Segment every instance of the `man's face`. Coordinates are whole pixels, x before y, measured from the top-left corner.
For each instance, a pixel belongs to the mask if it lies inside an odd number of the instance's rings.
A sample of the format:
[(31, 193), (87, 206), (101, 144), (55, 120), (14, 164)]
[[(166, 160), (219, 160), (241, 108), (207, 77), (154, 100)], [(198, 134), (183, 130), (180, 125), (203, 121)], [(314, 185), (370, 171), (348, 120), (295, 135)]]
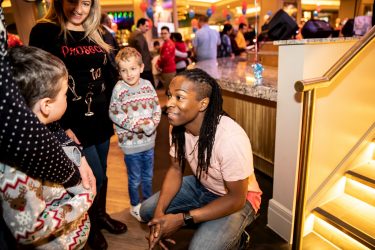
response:
[(170, 38), (170, 34), (168, 30), (166, 29), (162, 29), (160, 35), (161, 33), (161, 38), (165, 41), (169, 39)]
[(144, 25), (140, 25), (139, 28), (140, 29), (142, 33), (146, 33), (149, 29), (149, 25), (147, 21)]
[(167, 110), (169, 123), (173, 126), (185, 126), (186, 129), (190, 131), (192, 128), (201, 126), (201, 122), (204, 115), (205, 108), (208, 103), (208, 98), (204, 98), (199, 101), (197, 90), (195, 87), (194, 83), (190, 81), (183, 76), (176, 76), (172, 81), (169, 86), (168, 95)]

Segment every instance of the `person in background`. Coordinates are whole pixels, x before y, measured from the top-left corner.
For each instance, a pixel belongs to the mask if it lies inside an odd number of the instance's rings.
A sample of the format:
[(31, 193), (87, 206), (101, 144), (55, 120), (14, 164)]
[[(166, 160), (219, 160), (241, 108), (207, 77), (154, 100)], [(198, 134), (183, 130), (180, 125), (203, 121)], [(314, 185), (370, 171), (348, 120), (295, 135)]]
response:
[(240, 23), (239, 26), (235, 40), (236, 40), (237, 45), (239, 49), (246, 49), (246, 41), (244, 35), (245, 32), (247, 32), (247, 25), (244, 23)]
[(175, 55), (176, 69), (176, 73), (186, 70), (188, 64), (187, 63), (187, 56), (188, 58), (187, 48), (185, 42), (183, 42), (181, 33), (177, 32), (175, 32), (171, 34), (171, 38), (175, 45)]
[[(152, 249), (158, 244), (164, 247), (165, 240), (170, 241), (170, 236), (183, 226), (198, 226), (188, 248), (194, 250), (208, 249), (212, 250), (221, 249), (245, 249), (242, 244), (248, 244), (249, 236), (244, 229), (255, 219), (260, 206), (262, 192), (258, 185), (254, 172), (251, 144), (245, 131), (231, 118), (222, 110), (223, 100), (220, 88), (216, 80), (200, 68), (180, 72), (169, 85), (167, 109), (168, 119), (171, 126), (170, 141), (170, 165), (163, 182), (161, 191), (155, 194), (147, 200), (143, 202), (140, 210), (141, 218), (148, 223), (150, 229), (149, 240), (149, 248)], [(190, 165), (193, 175), (183, 176), (186, 163)]]
[(105, 229), (111, 233), (118, 234), (126, 232), (127, 226), (122, 222), (112, 219), (106, 212), (106, 197), (108, 180), (106, 174), (110, 138), (113, 134), (113, 126), (108, 114), (109, 98), (116, 80), (112, 76), (113, 69), (108, 57), (111, 48), (102, 38), (100, 32), (100, 20), (101, 12), (98, 0), (79, 0), (75, 1), (65, 0), (53, 0), (47, 13), (32, 29), (29, 44), (43, 49), (59, 57), (66, 65), (69, 75), (69, 89), (67, 97), (68, 104), (67, 110), (59, 122), (70, 138), (83, 146), (83, 152), (95, 175), (98, 193), (89, 211), (92, 223), (88, 243), (92, 249), (106, 249), (108, 245), (100, 229)]
[[(3, 1), (0, 0), (0, 63), (1, 67), (0, 76), (0, 99), (2, 100), (0, 104), (0, 128), (0, 162), (9, 165), (16, 165), (17, 169), (30, 176), (42, 180), (46, 180), (60, 184), (67, 188), (74, 186), (81, 182), (86, 189), (91, 189), (95, 195), (96, 191), (96, 181), (91, 169), (85, 160), (82, 160), (79, 168), (67, 157), (62, 148), (59, 139), (65, 140), (67, 137), (65, 133), (52, 133), (54, 126), (49, 129), (37, 119), (35, 115), (27, 106), (21, 94), (17, 84), (14, 82), (7, 50), (7, 33), (5, 27), (3, 10), (1, 6)], [(0, 249), (15, 249), (15, 243), (1, 215), (0, 220)], [(42, 146), (48, 154), (41, 150)]]
[(160, 42), (157, 40), (156, 39), (153, 43), (153, 48), (151, 52), (152, 58), (156, 57), (156, 56), (160, 55), (160, 48), (161, 50)]
[[(7, 225), (14, 237), (20, 244), (38, 248), (50, 248), (65, 249), (67, 245), (72, 249), (82, 249), (86, 242), (90, 228), (90, 222), (87, 212), (94, 198), (94, 194), (89, 190), (84, 189), (81, 184), (65, 189), (61, 184), (35, 179), (18, 170), (14, 167), (0, 163), (0, 190), (1, 206), (3, 210), (2, 214)], [(58, 58), (38, 48), (22, 46), (10, 49), (10, 55), (14, 78), (19, 87), (24, 98), (29, 107), (43, 124), (49, 124), (61, 118), (65, 111), (67, 105), (66, 100), (66, 94), (68, 87), (68, 72), (63, 62)], [(66, 155), (79, 166), (81, 159), (81, 154), (76, 146), (69, 146), (69, 141), (61, 142)], [(16, 200), (23, 196), (25, 201), (17, 203)], [(27, 216), (28, 220), (21, 220)], [(41, 148), (43, 152), (48, 153)]]
[(236, 36), (233, 31), (231, 35), (230, 33), (231, 47), (232, 45), (232, 51), (237, 57), (237, 55), (241, 55), (241, 53), (245, 51), (245, 49), (241, 49), (238, 47), (235, 37), (236, 39)]
[(170, 83), (176, 73), (175, 52), (175, 45), (171, 39), (170, 40), (170, 35), (171, 35), (168, 27), (164, 25), (161, 29), (161, 36), (163, 40), (163, 44), (161, 48), (159, 61), (158, 59), (156, 66), (157, 68), (161, 73), (160, 79), (166, 90), (167, 91)]
[(195, 57), (198, 62), (204, 60), (217, 59), (217, 53), (218, 47), (221, 42), (219, 33), (215, 30), (211, 29), (208, 24), (208, 16), (200, 16), (198, 19), (198, 25), (199, 29), (196, 33), (194, 40), (192, 41), (193, 49), (193, 53)]
[(113, 67), (113, 69), (116, 69), (116, 66), (115, 57), (118, 52), (120, 48), (116, 38), (116, 34), (114, 30), (110, 27), (112, 27), (112, 20), (106, 13), (102, 13), (101, 15), (101, 19), (100, 21), (102, 29), (102, 36), (104, 41), (112, 47), (109, 54), (109, 58), (111, 63)]
[(151, 62), (152, 58), (151, 54), (149, 50), (148, 43), (144, 35), (149, 29), (150, 28), (147, 19), (143, 18), (140, 18), (137, 22), (137, 26), (136, 30), (132, 32), (128, 40), (129, 46), (135, 48), (142, 56), (143, 61), (144, 65), (144, 69), (141, 75), (141, 78), (150, 81), (153, 86), (155, 86), (154, 79), (152, 71), (152, 66)]
[(233, 28), (231, 24), (228, 23), (224, 25), (221, 36), (221, 46), (220, 44), (219, 50), (218, 57), (229, 57), (234, 58), (234, 53), (232, 52), (232, 48), (230, 36), (233, 32)]
[(162, 87), (160, 76), (161, 76), (161, 73), (157, 67), (157, 63), (160, 58), (160, 52), (161, 48), (160, 43), (157, 39), (155, 42), (154, 40), (153, 47), (154, 45), (152, 52), (151, 50), (152, 58), (152, 62), (151, 60), (152, 68), (152, 72), (154, 80), (155, 86), (154, 84), (155, 89), (158, 89), (160, 87)]
[(254, 44), (255, 34), (255, 29), (252, 24), (251, 26), (249, 26), (247, 31), (244, 34), (244, 36), (246, 43), (247, 46), (252, 45)]
[(125, 155), (124, 159), (126, 165), (128, 177), (128, 188), (131, 206), (130, 210), (130, 214), (138, 220), (141, 221), (139, 214), (142, 199), (139, 196), (139, 189), (141, 188), (143, 201), (147, 199), (152, 195), (152, 182), (154, 162), (154, 151), (156, 135), (156, 129), (160, 121), (161, 115), (161, 110), (156, 92), (151, 83), (147, 80), (139, 77), (144, 67), (141, 55), (136, 49), (129, 47), (124, 47), (119, 53), (116, 58), (117, 63), (121, 79), (114, 88), (110, 104), (109, 111), (110, 118), (114, 122), (119, 140), (118, 142)]

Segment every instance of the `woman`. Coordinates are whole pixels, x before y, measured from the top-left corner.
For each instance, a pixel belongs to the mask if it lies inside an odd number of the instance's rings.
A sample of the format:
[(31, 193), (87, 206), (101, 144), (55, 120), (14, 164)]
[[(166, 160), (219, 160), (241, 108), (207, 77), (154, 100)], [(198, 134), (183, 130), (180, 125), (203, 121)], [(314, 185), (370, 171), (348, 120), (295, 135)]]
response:
[(222, 31), (221, 38), (221, 42), (219, 54), (219, 57), (229, 57), (234, 58), (234, 54), (232, 50), (231, 38), (230, 37), (233, 32), (233, 28), (231, 24), (225, 24)]
[[(162, 240), (167, 240), (175, 232), (183, 226), (196, 224), (198, 227), (190, 243), (189, 249), (199, 250), (204, 249), (240, 249), (241, 236), (246, 236), (245, 227), (253, 221), (260, 207), (261, 191), (255, 178), (250, 141), (242, 128), (222, 110), (223, 101), (218, 83), (204, 71), (199, 69), (193, 69), (179, 73), (172, 81), (169, 87), (167, 110), (169, 122), (172, 126), (170, 155), (171, 163), (163, 183), (161, 191), (142, 203), (140, 213), (143, 220), (148, 222), (150, 229), (149, 244), (151, 250), (158, 243), (164, 247)], [(185, 161), (189, 163), (194, 175), (183, 177)]]
[(53, 0), (46, 16), (32, 28), (29, 45), (39, 47), (57, 56), (64, 61), (69, 73), (69, 91), (67, 96), (68, 108), (60, 122), (68, 136), (83, 146), (84, 154), (95, 175), (98, 193), (89, 212), (92, 223), (88, 244), (94, 249), (107, 249), (107, 242), (99, 229), (104, 228), (114, 234), (126, 232), (127, 228), (125, 224), (111, 219), (105, 211), (107, 186), (106, 169), (110, 138), (113, 134), (113, 127), (108, 115), (109, 98), (111, 94), (112, 88), (116, 81), (111, 74), (111, 66), (107, 56), (111, 49), (109, 45), (104, 42), (99, 32), (99, 27), (101, 12), (98, 0)]

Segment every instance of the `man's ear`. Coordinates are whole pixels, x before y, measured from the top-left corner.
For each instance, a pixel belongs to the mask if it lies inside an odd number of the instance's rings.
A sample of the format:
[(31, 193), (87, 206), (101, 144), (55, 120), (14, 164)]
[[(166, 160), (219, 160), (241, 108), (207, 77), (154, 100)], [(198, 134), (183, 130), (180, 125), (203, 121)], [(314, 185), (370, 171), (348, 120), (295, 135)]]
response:
[(202, 112), (206, 110), (209, 104), (209, 97), (206, 97), (200, 101), (200, 106), (201, 104), (199, 111), (200, 111)]

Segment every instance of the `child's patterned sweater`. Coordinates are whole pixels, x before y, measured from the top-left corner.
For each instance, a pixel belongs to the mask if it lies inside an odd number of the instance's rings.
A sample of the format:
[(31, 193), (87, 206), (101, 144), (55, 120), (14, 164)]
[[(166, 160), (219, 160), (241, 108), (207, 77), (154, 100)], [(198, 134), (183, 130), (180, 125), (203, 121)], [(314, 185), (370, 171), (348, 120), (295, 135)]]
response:
[(142, 152), (155, 147), (156, 129), (160, 121), (161, 114), (161, 110), (156, 92), (150, 82), (140, 78), (140, 83), (136, 86), (130, 86), (122, 80), (118, 81), (113, 91), (109, 111), (109, 115), (115, 125), (117, 136), (118, 134), (119, 145), (125, 154), (132, 154)]
[[(4, 164), (0, 163), (0, 199), (3, 212), (3, 218), (15, 238), (19, 243), (28, 245), (30, 244), (37, 249), (79, 249), (83, 248), (87, 240), (90, 228), (90, 221), (87, 212), (92, 203), (94, 196), (91, 191), (84, 189), (82, 184), (72, 187), (66, 189), (60, 185), (47, 182), (43, 182), (32, 178), (17, 169)], [(74, 164), (80, 165), (81, 154), (77, 148), (73, 146), (62, 147)]]

